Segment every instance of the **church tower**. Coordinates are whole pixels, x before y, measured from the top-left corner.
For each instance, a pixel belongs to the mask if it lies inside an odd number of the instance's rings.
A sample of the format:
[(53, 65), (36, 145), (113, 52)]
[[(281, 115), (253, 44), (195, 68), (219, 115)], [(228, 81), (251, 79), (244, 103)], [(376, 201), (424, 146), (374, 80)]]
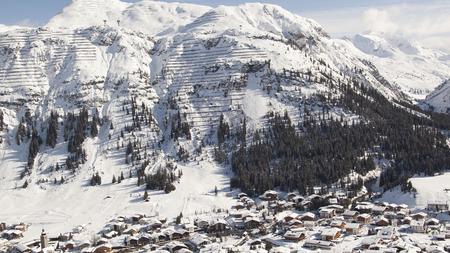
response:
[(49, 240), (47, 235), (44, 230), (43, 228), (40, 238), (41, 249), (47, 248), (49, 245)]

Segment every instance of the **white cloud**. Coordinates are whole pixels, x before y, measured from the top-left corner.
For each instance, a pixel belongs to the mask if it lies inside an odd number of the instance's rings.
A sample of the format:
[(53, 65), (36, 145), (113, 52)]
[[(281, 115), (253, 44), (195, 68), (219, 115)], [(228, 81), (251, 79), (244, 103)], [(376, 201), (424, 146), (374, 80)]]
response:
[(450, 16), (450, 1), (430, 0), (425, 0), (421, 3), (409, 3), (392, 5), (350, 8), (301, 13), (301, 15), (313, 18), (323, 25), (327, 31), (336, 36), (349, 35), (371, 31), (392, 34), (398, 34), (410, 39), (416, 40), (428, 47), (435, 47), (445, 49), (450, 51)]
[(400, 29), (399, 28), (397, 24), (391, 20), (391, 16), (387, 10), (377, 9), (369, 9), (363, 12), (362, 19), (363, 23), (366, 29), (367, 30), (377, 32), (392, 33), (396, 32)]

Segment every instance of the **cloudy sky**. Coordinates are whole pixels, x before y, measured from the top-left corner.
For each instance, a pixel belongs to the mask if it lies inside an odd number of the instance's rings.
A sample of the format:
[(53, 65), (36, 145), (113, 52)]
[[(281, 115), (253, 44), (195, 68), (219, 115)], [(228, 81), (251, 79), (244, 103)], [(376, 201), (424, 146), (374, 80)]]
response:
[[(410, 39), (416, 40), (428, 47), (444, 48), (450, 52), (450, 1), (446, 0), (271, 0), (267, 0), (263, 2), (270, 2), (280, 5), (289, 10), (300, 15), (313, 18), (324, 26), (329, 33), (336, 37), (371, 31), (399, 34)], [(1, 0), (0, 17), (0, 24), (15, 24), (33, 26), (43, 25), (66, 5), (70, 3), (70, 0)], [(241, 0), (179, 0), (177, 1), (217, 6), (221, 4), (233, 5), (245, 2)]]

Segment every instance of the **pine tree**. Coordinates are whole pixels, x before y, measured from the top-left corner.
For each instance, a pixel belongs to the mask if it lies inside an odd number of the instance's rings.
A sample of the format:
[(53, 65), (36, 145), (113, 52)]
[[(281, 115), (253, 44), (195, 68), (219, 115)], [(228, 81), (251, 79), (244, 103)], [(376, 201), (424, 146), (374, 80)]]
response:
[(5, 127), (4, 118), (3, 111), (0, 111), (0, 131), (3, 131)]
[(51, 147), (54, 148), (57, 142), (57, 138), (58, 122), (58, 113), (56, 112), (51, 112), (50, 118), (49, 121), (49, 125), (47, 131), (47, 135), (46, 144)]
[(149, 196), (147, 190), (145, 190), (144, 195), (144, 200), (147, 200)]
[(27, 164), (29, 169), (33, 168), (34, 161), (39, 151), (39, 142), (40, 137), (39, 137), (37, 132), (35, 128), (34, 130), (33, 128), (32, 135), (29, 147), (28, 158), (28, 162)]
[(182, 220), (183, 215), (181, 212), (176, 218), (176, 219), (175, 223), (178, 224), (182, 223), (181, 222), (181, 218)]
[(115, 175), (113, 175), (112, 182), (112, 184), (115, 184), (116, 183), (116, 179)]
[(92, 137), (96, 137), (98, 134), (97, 120), (98, 119), (94, 116), (91, 122), (91, 135)]

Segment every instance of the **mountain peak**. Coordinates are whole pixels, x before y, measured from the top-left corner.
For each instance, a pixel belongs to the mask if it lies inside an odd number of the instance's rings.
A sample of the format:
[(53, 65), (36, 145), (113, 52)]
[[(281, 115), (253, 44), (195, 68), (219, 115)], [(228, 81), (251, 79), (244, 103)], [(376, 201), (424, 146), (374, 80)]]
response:
[(147, 0), (134, 3), (129, 3), (118, 0), (100, 0), (96, 1), (84, 0), (72, 0), (74, 1), (59, 14), (54, 17), (48, 22), (47, 26), (54, 28), (76, 28), (106, 25), (116, 27), (122, 27), (152, 35), (156, 35), (163, 32), (174, 31), (180, 27), (192, 21), (203, 14), (210, 9), (210, 7), (199, 5), (153, 1)]

